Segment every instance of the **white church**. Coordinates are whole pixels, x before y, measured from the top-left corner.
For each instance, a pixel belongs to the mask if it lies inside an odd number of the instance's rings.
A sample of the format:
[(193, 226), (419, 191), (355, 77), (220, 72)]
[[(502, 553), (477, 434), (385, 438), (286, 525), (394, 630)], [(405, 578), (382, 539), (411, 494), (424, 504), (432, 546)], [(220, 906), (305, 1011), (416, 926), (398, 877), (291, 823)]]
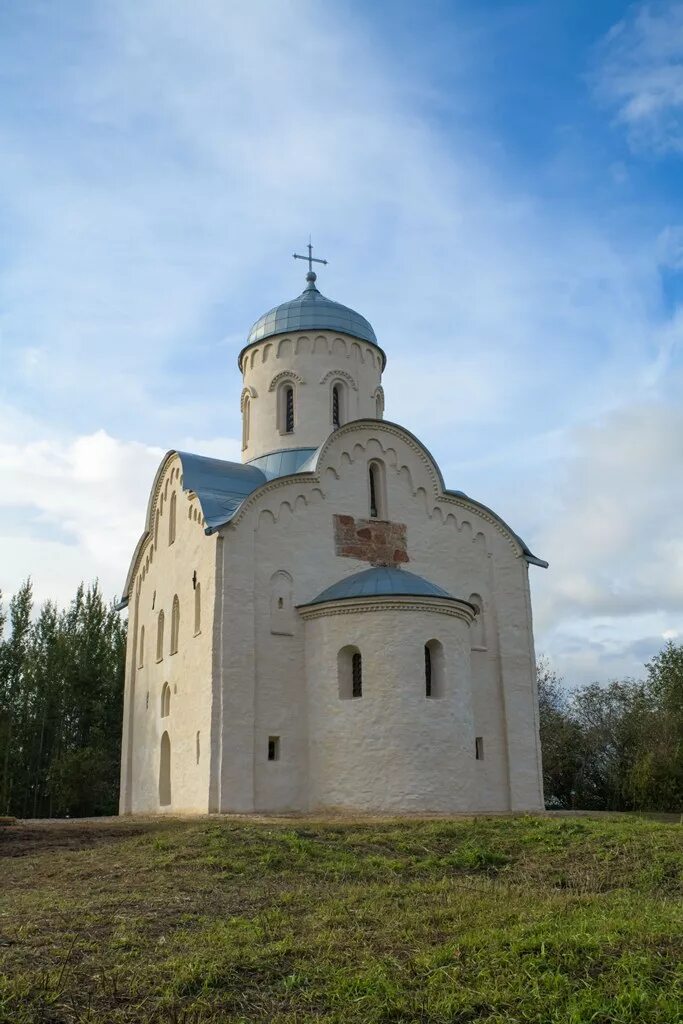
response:
[(171, 450), (161, 462), (151, 490), (143, 533), (133, 555), (120, 606), (129, 608), (120, 798), (120, 813), (274, 812), (332, 810), (392, 812), (498, 812), (543, 809), (543, 798), (528, 565), (546, 566), (495, 512), (458, 490), (449, 490), (432, 455), (412, 432), (384, 418), (382, 375), (387, 359), (369, 322), (356, 311), (324, 297), (317, 288), (309, 245), (307, 284), (301, 296), (275, 307), (256, 321), (237, 360), (242, 376), (242, 463)]

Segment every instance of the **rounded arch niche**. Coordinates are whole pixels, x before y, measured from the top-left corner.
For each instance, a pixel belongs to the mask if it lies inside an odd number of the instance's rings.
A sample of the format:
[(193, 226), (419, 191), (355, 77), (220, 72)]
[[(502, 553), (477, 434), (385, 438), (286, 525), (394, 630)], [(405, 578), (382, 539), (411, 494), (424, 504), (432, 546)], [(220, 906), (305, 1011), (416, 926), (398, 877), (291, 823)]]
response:
[(169, 734), (166, 730), (162, 735), (160, 749), (159, 786), (159, 802), (161, 806), (169, 806), (171, 803), (171, 746)]

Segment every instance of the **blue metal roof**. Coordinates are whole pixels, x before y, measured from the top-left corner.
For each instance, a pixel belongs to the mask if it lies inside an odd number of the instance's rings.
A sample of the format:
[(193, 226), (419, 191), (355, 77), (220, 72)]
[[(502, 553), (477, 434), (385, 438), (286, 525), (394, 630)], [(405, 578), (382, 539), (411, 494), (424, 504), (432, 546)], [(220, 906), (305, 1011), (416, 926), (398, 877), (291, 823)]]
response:
[(530, 563), (543, 568), (548, 568), (549, 564), (547, 561), (539, 558), (532, 553), (528, 546), (519, 535), (514, 532), (504, 519), (491, 509), (491, 508), (471, 497), (461, 490), (445, 489), (444, 493), (460, 497), (466, 500), (474, 506), (488, 513), (509, 531), (521, 547), (525, 560)]
[(307, 604), (313, 605), (331, 601), (365, 597), (392, 596), (418, 596), (454, 600), (451, 594), (436, 585), (413, 573), (401, 568), (391, 567), (373, 567), (342, 579), (325, 590)]
[(282, 476), (297, 474), (316, 452), (318, 448), (297, 448), (277, 451), (256, 458), (249, 461), (248, 465), (256, 467), (263, 472), (268, 481)]
[(268, 337), (284, 333), (320, 329), (335, 330), (365, 341), (379, 348), (384, 359), (384, 354), (378, 344), (373, 328), (363, 316), (351, 309), (322, 295), (315, 286), (315, 274), (309, 274), (307, 287), (297, 298), (274, 307), (256, 321), (249, 332), (246, 345), (239, 354), (238, 363), (240, 370), (243, 352), (252, 345)]
[(257, 488), (267, 482), (267, 477), (261, 469), (253, 465), (232, 462), (200, 456), (184, 452), (177, 452), (182, 464), (183, 489), (193, 491), (197, 494), (209, 534), (230, 520), (247, 496)]

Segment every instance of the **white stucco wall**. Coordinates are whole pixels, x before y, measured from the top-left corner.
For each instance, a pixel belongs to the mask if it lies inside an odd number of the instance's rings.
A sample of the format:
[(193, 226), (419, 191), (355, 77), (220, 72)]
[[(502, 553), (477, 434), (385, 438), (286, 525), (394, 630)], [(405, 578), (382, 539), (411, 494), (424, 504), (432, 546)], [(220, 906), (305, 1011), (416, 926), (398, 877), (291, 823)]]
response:
[[(469, 629), (466, 615), (451, 613), (446, 605), (395, 599), (364, 607), (354, 603), (306, 611), (306, 670), (310, 749), (310, 803), (312, 808), (355, 808), (380, 811), (462, 811), (476, 807), (475, 738), (472, 709)], [(362, 657), (362, 697), (339, 699), (338, 652), (348, 644), (357, 647)], [(426, 697), (424, 644), (437, 639), (443, 646), (443, 692), (439, 698)]]
[[(332, 385), (337, 382), (342, 388), (342, 422), (363, 418), (375, 418), (377, 414), (377, 394), (381, 383), (382, 355), (377, 347), (342, 334), (324, 331), (319, 333), (277, 336), (252, 346), (243, 354), (242, 365), (243, 377), (242, 410), (244, 417), (246, 402), (249, 406), (249, 424), (248, 439), (243, 451), (243, 462), (283, 448), (317, 447), (332, 430)], [(294, 431), (285, 434), (278, 418), (278, 387), (287, 381), (294, 387)]]
[[(156, 483), (150, 507), (149, 534), (140, 551), (133, 581), (129, 618), (120, 804), (121, 813), (138, 812), (155, 813), (208, 810), (212, 737), (211, 732), (216, 546), (216, 537), (205, 537), (198, 501), (182, 490), (180, 459), (175, 455), (166, 461)], [(159, 801), (160, 739), (167, 730), (171, 746), (171, 804), (162, 808)], [(175, 594), (180, 608), (178, 651), (171, 655), (172, 609)], [(195, 572), (201, 595), (200, 631), (195, 634), (195, 591), (192, 580)], [(158, 616), (164, 610), (163, 658), (156, 660)], [(173, 493), (176, 501), (176, 539), (169, 545), (169, 515)], [(170, 715), (161, 716), (161, 695), (165, 682), (171, 687)], [(144, 626), (144, 653), (140, 658), (140, 643)], [(197, 761), (197, 736), (199, 732), (199, 757)]]

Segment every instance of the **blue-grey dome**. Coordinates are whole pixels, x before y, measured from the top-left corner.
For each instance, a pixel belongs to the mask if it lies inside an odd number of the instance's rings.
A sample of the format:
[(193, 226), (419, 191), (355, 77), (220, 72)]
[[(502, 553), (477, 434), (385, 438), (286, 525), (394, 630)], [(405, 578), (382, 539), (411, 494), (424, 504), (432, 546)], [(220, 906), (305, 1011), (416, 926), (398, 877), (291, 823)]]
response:
[(239, 363), (245, 349), (267, 337), (284, 333), (320, 329), (335, 330), (365, 341), (379, 348), (373, 328), (365, 318), (355, 311), (322, 295), (315, 286), (316, 275), (310, 272), (307, 276), (308, 283), (301, 295), (291, 301), (280, 304), (261, 316), (254, 324), (249, 333), (245, 347), (240, 354)]
[(418, 596), (453, 600), (452, 595), (438, 586), (417, 575), (403, 569), (392, 567), (373, 567), (342, 579), (325, 590), (308, 604), (316, 604), (332, 601), (353, 598), (388, 596)]

